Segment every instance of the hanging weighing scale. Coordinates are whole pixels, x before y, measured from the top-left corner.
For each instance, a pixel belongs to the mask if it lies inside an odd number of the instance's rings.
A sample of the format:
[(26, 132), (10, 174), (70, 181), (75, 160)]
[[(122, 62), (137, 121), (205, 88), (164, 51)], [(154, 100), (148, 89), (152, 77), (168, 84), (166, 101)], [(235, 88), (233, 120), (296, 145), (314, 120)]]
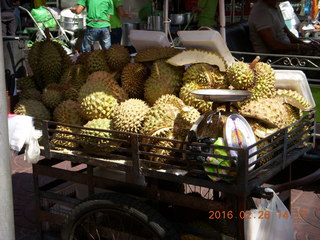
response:
[[(242, 148), (244, 149), (256, 143), (255, 135), (246, 119), (239, 114), (231, 111), (231, 103), (242, 101), (250, 97), (252, 93), (248, 91), (240, 90), (216, 89), (199, 89), (191, 92), (193, 96), (199, 99), (212, 102), (212, 111), (201, 116), (192, 127), (189, 133), (188, 139), (193, 138), (210, 137), (214, 140), (222, 137), (226, 146), (234, 148)], [(229, 154), (233, 157), (238, 157), (238, 151), (234, 150), (230, 150)], [(256, 154), (249, 159), (249, 164), (258, 159)], [(254, 147), (249, 150), (249, 155), (257, 151), (257, 147)], [(217, 177), (209, 176), (212, 180), (216, 181)], [(210, 169), (205, 168), (206, 172), (210, 172)], [(249, 168), (249, 170), (253, 170), (254, 165)], [(224, 107), (220, 108), (222, 104)]]

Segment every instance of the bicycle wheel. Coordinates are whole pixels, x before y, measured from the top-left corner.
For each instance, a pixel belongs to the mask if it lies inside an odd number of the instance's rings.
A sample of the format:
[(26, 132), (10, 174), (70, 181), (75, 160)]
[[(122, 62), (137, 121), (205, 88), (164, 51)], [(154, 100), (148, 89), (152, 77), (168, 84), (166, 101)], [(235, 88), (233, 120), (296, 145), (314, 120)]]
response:
[(64, 240), (95, 239), (104, 240), (102, 239), (123, 240), (135, 240), (152, 239), (156, 240), (165, 239), (170, 239), (174, 240), (179, 238), (173, 226), (162, 215), (152, 208), (139, 200), (116, 193), (104, 193), (102, 194), (98, 194), (75, 207), (67, 217), (61, 231), (61, 238)]

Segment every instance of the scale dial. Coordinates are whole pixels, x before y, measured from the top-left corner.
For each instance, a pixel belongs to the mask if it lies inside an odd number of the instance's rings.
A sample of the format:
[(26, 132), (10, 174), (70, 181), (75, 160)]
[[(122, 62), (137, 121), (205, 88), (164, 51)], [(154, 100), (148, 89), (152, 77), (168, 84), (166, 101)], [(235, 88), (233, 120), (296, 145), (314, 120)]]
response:
[[(246, 148), (250, 146), (255, 143), (256, 143), (256, 139), (254, 134), (249, 124), (246, 120), (245, 118), (238, 114), (231, 114), (227, 119), (224, 128), (224, 136), (228, 147), (241, 148)], [(238, 152), (234, 150), (230, 150), (230, 155), (236, 157), (238, 156)], [(257, 159), (257, 155), (253, 155), (249, 160), (249, 164), (256, 160)], [(255, 146), (249, 150), (249, 154), (251, 154), (257, 151), (257, 147)], [(254, 165), (249, 168), (251, 171), (254, 167)]]

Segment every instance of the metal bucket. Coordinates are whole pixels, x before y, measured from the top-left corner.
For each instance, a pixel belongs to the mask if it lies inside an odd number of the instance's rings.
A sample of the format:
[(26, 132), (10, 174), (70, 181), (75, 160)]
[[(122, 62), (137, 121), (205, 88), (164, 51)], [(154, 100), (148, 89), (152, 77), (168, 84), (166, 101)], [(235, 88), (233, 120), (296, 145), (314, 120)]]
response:
[(61, 16), (61, 25), (64, 29), (73, 31), (74, 30), (83, 29), (84, 25), (84, 21), (83, 17), (78, 16), (72, 17), (74, 18), (66, 17)]
[(130, 30), (137, 29), (139, 29), (139, 25), (141, 25), (138, 23), (122, 23), (122, 34), (121, 45), (126, 46), (132, 46), (132, 45), (129, 39)]

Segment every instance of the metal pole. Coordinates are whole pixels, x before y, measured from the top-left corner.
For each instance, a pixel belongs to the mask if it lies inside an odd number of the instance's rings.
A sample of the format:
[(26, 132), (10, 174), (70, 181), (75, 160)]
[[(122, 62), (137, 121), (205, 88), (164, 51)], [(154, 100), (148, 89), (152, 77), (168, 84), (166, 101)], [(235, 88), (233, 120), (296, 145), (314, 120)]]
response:
[(7, 107), (6, 90), (5, 82), (3, 45), (2, 32), (2, 26), (0, 26), (0, 59), (3, 61), (0, 61), (0, 124), (0, 177), (0, 194), (1, 198), (0, 205), (0, 231), (1, 239), (11, 240), (15, 240), (14, 221), (13, 207), (12, 186), (11, 172), (10, 159), (10, 153), (8, 131)]
[(168, 8), (169, 10), (168, 4), (168, 0), (165, 0), (163, 3), (163, 12), (164, 28), (164, 32), (167, 37), (168, 35), (168, 30), (170, 26), (170, 22), (168, 20)]
[(219, 0), (219, 13), (220, 29), (220, 33), (223, 39), (226, 41), (226, 36), (225, 23), (226, 25), (225, 16), (225, 4), (224, 0)]

